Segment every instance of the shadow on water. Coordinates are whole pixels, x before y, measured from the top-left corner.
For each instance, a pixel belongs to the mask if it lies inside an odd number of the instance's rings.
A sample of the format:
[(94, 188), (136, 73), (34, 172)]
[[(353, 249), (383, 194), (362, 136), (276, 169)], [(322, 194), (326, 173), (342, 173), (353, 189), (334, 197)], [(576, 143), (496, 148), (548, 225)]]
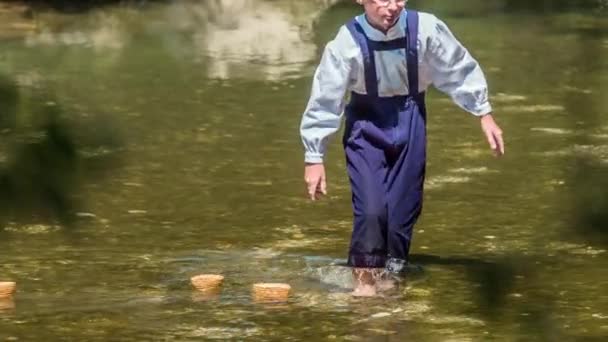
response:
[[(565, 101), (566, 108), (572, 113), (570, 125), (574, 128), (583, 128), (585, 133), (577, 136), (573, 140), (573, 145), (584, 147), (591, 153), (580, 154), (570, 160), (571, 164), (575, 166), (570, 180), (573, 204), (575, 211), (574, 220), (570, 220), (573, 228), (572, 235), (582, 238), (589, 243), (603, 247), (608, 246), (608, 176), (608, 160), (599, 158), (593, 151), (599, 148), (593, 137), (598, 128), (606, 126), (607, 122), (602, 122), (599, 114), (606, 110), (608, 104), (602, 96), (578, 96), (568, 97)], [(592, 77), (583, 81), (587, 84), (597, 84), (601, 86), (606, 80), (606, 66), (601, 63), (607, 56), (606, 52), (593, 40), (586, 39), (598, 35), (597, 31), (578, 31), (581, 42), (577, 47), (577, 61), (587, 61), (585, 67), (593, 70)], [(573, 74), (569, 82), (573, 84), (582, 83)], [(580, 110), (583, 103), (592, 110)], [(608, 25), (602, 35), (604, 37), (608, 36)]]
[(575, 219), (573, 223), (574, 230), (571, 234), (583, 239), (589, 244), (604, 247), (608, 246), (608, 180), (606, 176), (608, 173), (608, 167), (588, 159), (579, 159), (577, 162), (578, 167), (573, 181), (576, 186), (575, 193)]
[(17, 107), (19, 98), (16, 84), (10, 79), (1, 75), (0, 76), (0, 131), (3, 132), (15, 128)]
[(515, 286), (515, 276), (529, 273), (525, 266), (526, 263), (510, 258), (494, 261), (489, 261), (481, 259), (462, 257), (443, 257), (435, 255), (421, 254), (413, 254), (411, 259), (414, 264), (418, 264), (426, 266), (448, 266), (451, 268), (458, 267), (462, 269), (471, 283), (479, 284), (478, 297), (479, 306), (487, 316), (494, 317), (498, 317), (500, 308), (505, 302), (506, 296), (512, 291)]
[[(443, 258), (426, 255), (416, 255), (413, 260), (422, 264), (433, 264), (455, 266), (463, 266), (471, 284), (477, 284), (478, 307), (485, 317), (498, 326), (505, 321), (505, 314), (510, 310), (515, 310), (518, 317), (515, 321), (525, 335), (539, 340), (548, 341), (583, 338), (583, 336), (575, 336), (558, 326), (554, 319), (558, 299), (547, 290), (555, 285), (537, 277), (543, 265), (563, 262), (562, 258), (568, 256), (561, 256), (555, 260), (545, 260), (538, 258), (509, 257), (493, 262), (464, 258)], [(564, 204), (568, 207), (567, 213), (575, 214), (565, 218), (570, 228), (563, 234), (571, 241), (584, 241), (589, 244), (605, 249), (608, 245), (608, 165), (605, 160), (598, 160), (597, 143), (592, 137), (600, 127), (604, 127), (606, 123), (601, 121), (599, 114), (606, 109), (604, 100), (590, 95), (568, 96), (564, 102), (571, 119), (570, 123), (573, 130), (583, 130), (583, 134), (577, 135), (572, 141), (572, 146), (578, 146), (591, 152), (571, 157), (564, 169), (573, 170), (569, 176), (570, 192), (567, 194), (569, 201)], [(576, 86), (586, 87), (590, 84), (601, 84), (603, 75), (600, 69), (604, 67), (600, 61), (605, 60), (605, 53), (595, 39), (607, 36), (605, 28), (595, 27), (593, 28), (570, 28), (569, 33), (577, 34), (580, 38), (576, 49), (577, 55), (576, 61), (582, 61), (580, 68), (594, 68), (595, 79), (580, 80), (575, 72), (564, 82)], [(594, 10), (604, 12), (608, 4), (602, 1), (570, 1), (566, 0), (538, 1), (509, 0), (504, 2), (506, 12), (556, 12), (574, 9)], [(516, 289), (526, 300), (515, 307), (509, 307), (508, 296)], [(521, 289), (518, 285), (519, 278), (525, 279), (526, 287)], [(556, 31), (567, 30), (563, 28), (555, 28)], [(592, 341), (594, 337), (584, 336)]]
[[(1, 114), (0, 126), (2, 138), (0, 166), (0, 222), (2, 226), (1, 232), (9, 221), (17, 224), (31, 222), (58, 223), (67, 227), (73, 227), (76, 212), (82, 210), (84, 199), (80, 191), (85, 182), (104, 175), (119, 165), (120, 159), (117, 153), (121, 144), (119, 137), (106, 128), (109, 123), (95, 122), (96, 127), (86, 127), (90, 123), (78, 122), (71, 117), (75, 113), (67, 113), (51, 96), (43, 94), (32, 94), (22, 90), (9, 78), (3, 75), (0, 79), (0, 98), (3, 104)], [(110, 150), (110, 153), (90, 153), (98, 150)]]
[[(555, 258), (511, 256), (506, 256), (490, 261), (481, 259), (462, 257), (443, 257), (432, 255), (417, 254), (412, 256), (412, 261), (426, 267), (436, 265), (462, 270), (471, 286), (475, 289), (476, 309), (473, 315), (481, 315), (493, 330), (518, 328), (521, 335), (531, 339), (543, 341), (553, 341), (573, 338), (577, 340), (581, 336), (570, 336), (567, 329), (563, 329), (558, 323), (555, 316), (558, 311), (556, 307), (558, 298), (546, 288), (553, 284), (547, 284), (540, 276), (541, 270), (561, 262)], [(515, 298), (525, 298), (525, 300), (512, 300)]]

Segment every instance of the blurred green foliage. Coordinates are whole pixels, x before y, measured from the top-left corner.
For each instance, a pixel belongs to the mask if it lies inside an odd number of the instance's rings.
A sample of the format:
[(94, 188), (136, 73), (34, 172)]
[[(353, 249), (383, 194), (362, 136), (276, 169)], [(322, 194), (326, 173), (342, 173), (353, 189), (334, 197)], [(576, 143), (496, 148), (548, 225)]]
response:
[(56, 221), (66, 226), (71, 226), (76, 211), (80, 208), (83, 198), (79, 192), (86, 179), (104, 174), (118, 165), (118, 155), (86, 154), (86, 151), (97, 150), (104, 146), (111, 146), (113, 151), (118, 151), (122, 140), (106, 127), (109, 123), (101, 121), (93, 122), (80, 122), (72, 117), (50, 96), (41, 92), (22, 89), (9, 77), (0, 76), (0, 99), (2, 103), (0, 115), (0, 224), (10, 221), (31, 220)]

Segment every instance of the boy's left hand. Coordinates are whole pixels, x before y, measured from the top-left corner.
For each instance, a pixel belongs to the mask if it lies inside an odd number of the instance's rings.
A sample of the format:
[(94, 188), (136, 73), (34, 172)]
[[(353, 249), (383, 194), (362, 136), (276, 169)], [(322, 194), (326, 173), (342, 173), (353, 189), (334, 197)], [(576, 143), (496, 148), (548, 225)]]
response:
[(505, 153), (504, 144), (502, 135), (502, 131), (495, 121), (490, 113), (481, 117), (481, 123), (482, 129), (484, 133), (491, 148), (497, 156), (501, 156)]

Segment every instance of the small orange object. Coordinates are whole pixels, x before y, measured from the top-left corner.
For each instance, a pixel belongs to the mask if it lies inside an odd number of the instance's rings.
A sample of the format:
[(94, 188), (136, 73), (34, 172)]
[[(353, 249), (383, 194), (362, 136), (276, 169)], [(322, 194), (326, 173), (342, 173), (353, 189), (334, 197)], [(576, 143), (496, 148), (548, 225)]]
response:
[(192, 284), (198, 291), (206, 293), (219, 293), (222, 284), (225, 276), (213, 274), (203, 274), (201, 275), (194, 276), (190, 279)]
[(0, 298), (0, 313), (4, 310), (9, 311), (15, 309), (15, 304), (13, 299), (11, 298)]
[(285, 302), (288, 300), (291, 287), (289, 284), (279, 283), (258, 283), (253, 285), (252, 292), (253, 297), (254, 301), (259, 302)]
[(12, 297), (16, 289), (16, 283), (14, 282), (0, 282), (0, 298), (7, 298)]

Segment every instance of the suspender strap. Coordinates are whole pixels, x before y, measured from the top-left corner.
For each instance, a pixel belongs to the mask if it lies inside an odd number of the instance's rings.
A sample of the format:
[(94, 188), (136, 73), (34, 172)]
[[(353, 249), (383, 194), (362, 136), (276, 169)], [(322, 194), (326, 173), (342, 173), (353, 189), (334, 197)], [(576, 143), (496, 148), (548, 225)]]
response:
[(362, 28), (354, 18), (346, 24), (347, 27), (360, 48), (363, 56), (364, 72), (366, 91), (369, 96), (377, 97), (378, 93), (377, 76), (375, 64), (375, 55), (371, 47), (368, 43), (371, 40), (368, 40)]
[(411, 96), (415, 96), (419, 94), (418, 65), (418, 51), (417, 47), (418, 39), (418, 33), (419, 17), (417, 11), (409, 10), (407, 12), (407, 49), (406, 53), (407, 59), (407, 66), (409, 89), (409, 93)]
[(407, 46), (406, 37), (401, 37), (403, 38), (398, 38), (393, 40), (387, 41), (378, 41), (368, 40), (368, 44), (372, 51), (385, 51), (402, 49)]
[(418, 84), (418, 53), (417, 49), (418, 35), (418, 12), (411, 10), (407, 10), (407, 31), (405, 37), (400, 38), (388, 41), (375, 41), (368, 39), (362, 27), (354, 18), (347, 23), (346, 26), (361, 50), (363, 58), (365, 83), (367, 95), (374, 97), (378, 97), (378, 84), (374, 51), (380, 51), (395, 50), (405, 48), (406, 52), (408, 79), (409, 91), (409, 95), (415, 96), (419, 93)]

